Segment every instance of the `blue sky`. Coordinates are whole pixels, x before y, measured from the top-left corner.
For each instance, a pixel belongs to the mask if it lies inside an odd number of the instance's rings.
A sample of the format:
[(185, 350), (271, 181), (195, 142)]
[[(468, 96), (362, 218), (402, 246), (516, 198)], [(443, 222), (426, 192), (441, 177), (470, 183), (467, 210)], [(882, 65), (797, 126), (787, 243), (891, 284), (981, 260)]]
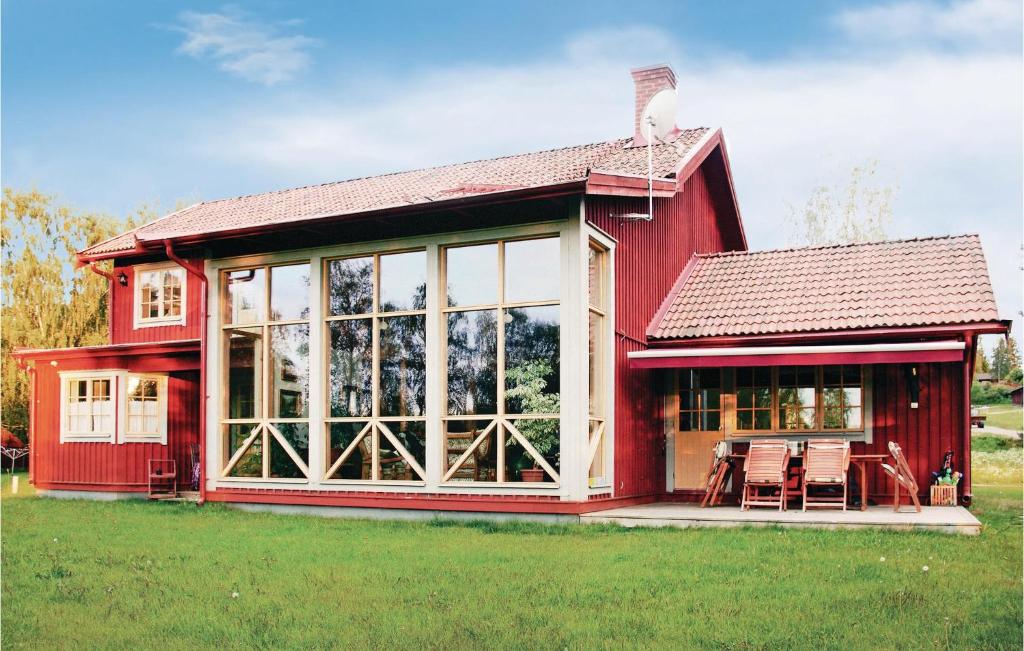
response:
[(679, 125), (724, 127), (740, 202), (752, 249), (786, 245), (784, 217), (819, 185), (843, 186), (853, 165), (877, 160), (877, 183), (895, 187), (893, 237), (981, 232), (1003, 316), (1017, 318), (1021, 309), (1022, 157), (1021, 8), (1012, 0), (829, 2), (702, 2), (340, 3), (66, 2), (8, 0), (2, 5), (3, 185), (18, 188), (38, 187), (79, 208), (123, 214), (144, 203), (164, 212), (181, 203), (630, 135), (632, 114), (630, 67), (670, 60), (679, 76)]

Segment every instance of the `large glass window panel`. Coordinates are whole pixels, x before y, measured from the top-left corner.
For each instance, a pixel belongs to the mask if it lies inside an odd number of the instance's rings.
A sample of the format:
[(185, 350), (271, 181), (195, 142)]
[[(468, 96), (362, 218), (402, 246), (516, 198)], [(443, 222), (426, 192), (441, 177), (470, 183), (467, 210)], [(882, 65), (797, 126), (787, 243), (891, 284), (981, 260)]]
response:
[(559, 412), (560, 399), (559, 374), (560, 343), (559, 338), (559, 306), (547, 306), (505, 309), (505, 408), (507, 413), (554, 414)]
[[(416, 481), (424, 479), (390, 439), (381, 431), (379, 435), (378, 443), (380, 447), (379, 456), (379, 476), (380, 480), (403, 481)], [(422, 469), (426, 466), (426, 440), (425, 423), (421, 421), (383, 421), (380, 426), (387, 429)]]
[[(540, 455), (557, 473), (560, 469), (560, 427), (558, 418), (550, 419), (518, 419), (511, 421), (516, 430), (531, 444)], [(542, 470), (542, 466), (536, 461), (535, 457), (520, 444), (511, 433), (507, 431), (505, 445), (506, 481), (553, 481), (554, 479), (544, 471), (536, 474), (537, 478), (524, 477), (523, 470)]]
[(351, 319), (330, 322), (328, 327), (330, 335), (330, 367), (329, 371), (330, 409), (330, 417), (370, 416), (372, 409), (372, 332), (370, 319)]
[[(448, 480), (454, 482), (497, 482), (497, 426), (494, 426), (478, 445), (474, 447), (463, 462), (451, 475)], [(470, 449), (475, 441), (487, 430), (492, 421), (484, 420), (453, 420), (445, 421), (445, 446), (444, 471), (446, 475)]]
[(334, 260), (328, 262), (328, 283), (329, 315), (339, 315), (366, 314), (373, 311), (374, 266), (372, 256)]
[(446, 276), (448, 299), (448, 305), (453, 307), (460, 306), (487, 305), (498, 303), (498, 244), (486, 244), (480, 245), (450, 248), (446, 249)]
[(379, 320), (380, 361), (379, 416), (422, 416), (425, 412), (426, 378), (426, 342), (425, 315), (383, 318)]
[(604, 416), (605, 388), (604, 382), (605, 368), (605, 317), (591, 310), (589, 314), (588, 337), (588, 356), (589, 378), (588, 387), (589, 393), (588, 400), (590, 416)]
[(309, 326), (305, 324), (270, 326), (270, 352), (271, 374), (270, 394), (271, 418), (304, 418), (308, 416), (309, 354)]
[(505, 288), (505, 303), (552, 300), (558, 300), (560, 292), (560, 242), (558, 237), (506, 242), (504, 250), (505, 272), (504, 276)]
[[(372, 438), (372, 429), (366, 429), (367, 421), (336, 422), (328, 424), (329, 446), (326, 462), (328, 469), (333, 468), (342, 455), (351, 447), (349, 454), (327, 479), (365, 480), (371, 479), (372, 450), (371, 446)], [(360, 441), (352, 447), (358, 436)]]
[(224, 334), (228, 376), (227, 380), (228, 388), (226, 417), (233, 419), (256, 418), (261, 416), (262, 384), (263, 328), (237, 328), (226, 330)]
[[(229, 477), (262, 477), (263, 469), (262, 459), (263, 437), (262, 433), (258, 433), (252, 442), (228, 473)], [(224, 426), (225, 448), (224, 463), (227, 464), (250, 437), (253, 431), (258, 425), (253, 423), (245, 424), (229, 424)]]
[(606, 446), (606, 437), (604, 433), (606, 425), (603, 420), (598, 420), (590, 419), (588, 423), (588, 441), (593, 441), (595, 437), (600, 437), (599, 441), (588, 471), (588, 478), (592, 480), (605, 477), (606, 454), (605, 452)]
[(270, 321), (304, 320), (309, 318), (309, 297), (310, 267), (308, 263), (274, 267), (270, 269), (271, 296), (270, 305), (271, 312)]
[[(269, 454), (270, 477), (277, 478), (304, 478), (306, 475), (276, 437), (268, 431), (270, 442)], [(300, 460), (308, 467), (309, 447), (309, 426), (305, 423), (272, 423), (273, 426)]]
[(425, 309), (426, 299), (426, 254), (423, 250), (404, 253), (384, 255), (379, 256), (380, 272), (380, 286), (379, 291), (380, 311), (385, 312), (418, 310)]
[(224, 281), (226, 289), (224, 305), (224, 324), (242, 325), (264, 322), (265, 313), (265, 271), (261, 268), (225, 272)]
[(497, 349), (496, 310), (480, 310), (478, 311), (455, 312), (447, 314), (447, 363), (448, 413), (452, 415), (493, 414), (497, 412)]
[(604, 311), (607, 307), (607, 287), (606, 266), (607, 252), (591, 246), (588, 249), (588, 297), (589, 305)]

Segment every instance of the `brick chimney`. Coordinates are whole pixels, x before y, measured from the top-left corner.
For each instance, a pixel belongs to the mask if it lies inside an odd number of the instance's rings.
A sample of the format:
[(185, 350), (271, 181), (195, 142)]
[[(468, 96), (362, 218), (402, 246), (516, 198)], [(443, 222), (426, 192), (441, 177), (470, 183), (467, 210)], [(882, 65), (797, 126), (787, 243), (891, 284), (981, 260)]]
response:
[(676, 89), (676, 77), (674, 72), (668, 64), (660, 64), (646, 67), (632, 69), (631, 74), (634, 81), (635, 91), (634, 136), (631, 146), (645, 146), (647, 143), (641, 132), (641, 117), (648, 103), (655, 94), (663, 89)]

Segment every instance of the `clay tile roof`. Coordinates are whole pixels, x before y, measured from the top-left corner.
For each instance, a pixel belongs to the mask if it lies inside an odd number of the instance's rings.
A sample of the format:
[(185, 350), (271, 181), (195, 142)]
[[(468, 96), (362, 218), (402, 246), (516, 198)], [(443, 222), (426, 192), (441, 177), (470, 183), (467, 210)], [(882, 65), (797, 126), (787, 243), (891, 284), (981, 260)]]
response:
[(999, 317), (979, 236), (963, 235), (846, 245), (753, 252), (738, 252), (696, 255), (647, 331), (651, 339), (690, 339), (703, 337), (814, 332), (859, 329), (960, 324), (998, 321)]
[[(137, 241), (153, 241), (361, 213), (512, 190), (538, 188), (586, 180), (591, 170), (624, 175), (647, 175), (647, 147), (629, 148), (630, 138), (584, 145), (297, 188), (199, 203), (97, 244), (80, 252), (84, 256), (101, 256), (134, 249)], [(671, 178), (690, 149), (711, 131), (707, 128), (685, 129), (670, 143), (653, 146), (654, 177)]]

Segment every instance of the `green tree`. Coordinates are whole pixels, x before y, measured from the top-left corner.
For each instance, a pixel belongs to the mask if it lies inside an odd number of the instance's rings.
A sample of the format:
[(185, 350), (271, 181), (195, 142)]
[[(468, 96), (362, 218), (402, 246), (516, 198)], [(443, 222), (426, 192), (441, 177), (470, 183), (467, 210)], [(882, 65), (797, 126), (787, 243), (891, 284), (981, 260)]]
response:
[(996, 380), (1000, 380), (1006, 377), (1012, 368), (1010, 356), (1006, 338), (1000, 338), (993, 351), (992, 356), (991, 369), (993, 376)]
[[(27, 428), (29, 381), (27, 374), (13, 363), (11, 353), (15, 347), (44, 348), (84, 346), (107, 343), (107, 280), (93, 273), (74, 271), (74, 255), (76, 251), (113, 236), (136, 222), (131, 217), (125, 222), (107, 215), (76, 211), (66, 206), (56, 206), (52, 197), (36, 191), (20, 192), (8, 188), (4, 190), (0, 219), (0, 259), (3, 265), (0, 352), (2, 356), (2, 418), (5, 426), (22, 436)], [(139, 216), (148, 215), (148, 211), (142, 210)]]
[(892, 203), (895, 190), (892, 186), (879, 185), (876, 180), (877, 160), (853, 167), (846, 188), (818, 186), (801, 209), (789, 205), (787, 223), (790, 243), (795, 246), (807, 245), (812, 246), (867, 242), (886, 239), (886, 230), (892, 220)]
[(1021, 360), (1019, 350), (1016, 341), (1011, 335), (1006, 338), (1006, 356), (1007, 368), (1006, 373), (999, 377), (1002, 380), (1011, 380), (1015, 372), (1021, 368)]
[(975, 374), (980, 373), (990, 373), (990, 366), (989, 361), (984, 349), (979, 343), (975, 359), (975, 366), (974, 368)]

